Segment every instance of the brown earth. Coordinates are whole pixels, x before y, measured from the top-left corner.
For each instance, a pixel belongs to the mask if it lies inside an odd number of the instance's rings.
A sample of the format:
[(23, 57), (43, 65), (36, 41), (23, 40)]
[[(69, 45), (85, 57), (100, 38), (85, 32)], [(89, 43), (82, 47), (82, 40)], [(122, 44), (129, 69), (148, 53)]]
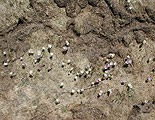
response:
[[(155, 71), (155, 0), (66, 0), (1, 0), (0, 3), (0, 120), (154, 120), (155, 118)], [(115, 57), (109, 59), (108, 63), (112, 61), (118, 64), (108, 71), (109, 78), (104, 77), (103, 69), (109, 57), (109, 53), (114, 53)], [(47, 48), (42, 54), (41, 62), (34, 64), (37, 55), (37, 51), (43, 47)], [(66, 39), (70, 44), (67, 53), (63, 54), (63, 49)], [(49, 59), (49, 54), (47, 50), (48, 44), (52, 44), (51, 52), (54, 54), (52, 59)], [(131, 56), (132, 64), (127, 66), (124, 65), (128, 55)], [(103, 78), (99, 84), (91, 86), (91, 82), (95, 82), (96, 78)], [(83, 75), (78, 77), (75, 82), (74, 78), (81, 70), (85, 71)], [(71, 94), (72, 89), (76, 90), (85, 89), (80, 93), (75, 92), (72, 96)], [(28, 50), (34, 50), (34, 55), (28, 56)], [(86, 72), (89, 63), (91, 70), (87, 76)], [(33, 70), (33, 78), (29, 77), (29, 70)], [(100, 98), (97, 97), (100, 90), (104, 91)], [(61, 88), (59, 88), (62, 81), (65, 85)], [(13, 72), (15, 76), (10, 77), (10, 72)], [(67, 59), (71, 59), (71, 63), (67, 64)], [(107, 94), (109, 89), (113, 90), (109, 95)], [(60, 104), (56, 104), (56, 99), (60, 100)], [(23, 63), (26, 65), (24, 70), (21, 65)], [(3, 65), (5, 62), (9, 63), (7, 67)], [(49, 64), (52, 69), (48, 72)], [(66, 63), (62, 68), (62, 62)], [(37, 65), (40, 65), (39, 72)], [(149, 76), (152, 80), (147, 80)], [(129, 88), (130, 83), (133, 87)], [(123, 83), (124, 79), (127, 82)], [(23, 57), (22, 61), (19, 59)], [(72, 72), (69, 71), (73, 68)]]

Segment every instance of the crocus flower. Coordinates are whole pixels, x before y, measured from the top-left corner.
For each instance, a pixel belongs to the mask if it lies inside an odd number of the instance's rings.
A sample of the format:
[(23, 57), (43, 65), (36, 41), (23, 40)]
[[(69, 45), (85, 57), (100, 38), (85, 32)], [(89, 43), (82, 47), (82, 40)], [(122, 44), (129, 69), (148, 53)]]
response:
[(65, 46), (64, 45), (63, 50), (67, 51), (69, 49), (67, 48), (69, 47)]
[(133, 60), (129, 59), (124, 63), (129, 64), (133, 63), (132, 62), (132, 61)]
[(106, 66), (105, 64), (104, 69), (108, 69), (107, 64)]
[(25, 69), (25, 63), (22, 63), (22, 68)]
[(110, 64), (107, 64), (108, 69), (110, 66)]
[(148, 80), (151, 81), (153, 79), (150, 77), (148, 77)]
[(41, 64), (37, 65), (38, 68), (42, 67), (39, 65)]

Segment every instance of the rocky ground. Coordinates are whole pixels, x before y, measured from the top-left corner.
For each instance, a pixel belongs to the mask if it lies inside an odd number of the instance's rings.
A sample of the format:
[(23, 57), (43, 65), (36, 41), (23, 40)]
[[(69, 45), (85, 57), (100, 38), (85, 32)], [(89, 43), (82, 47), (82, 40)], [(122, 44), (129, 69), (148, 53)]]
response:
[(0, 0), (0, 120), (155, 120), (155, 65), (155, 0)]

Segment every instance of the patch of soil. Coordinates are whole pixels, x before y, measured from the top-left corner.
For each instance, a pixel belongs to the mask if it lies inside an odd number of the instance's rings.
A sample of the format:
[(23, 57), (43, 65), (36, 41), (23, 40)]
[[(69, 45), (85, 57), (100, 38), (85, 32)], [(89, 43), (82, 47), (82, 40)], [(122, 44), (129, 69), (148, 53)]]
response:
[[(125, 1), (117, 0), (32, 0), (19, 1), (1, 1), (0, 8), (0, 24), (1, 28), (0, 33), (0, 91), (4, 100), (0, 105), (0, 118), (3, 120), (15, 119), (32, 120), (66, 120), (70, 119), (81, 120), (102, 120), (107, 119), (111, 120), (118, 119), (136, 120), (145, 119), (155, 119), (154, 110), (154, 98), (153, 98), (155, 87), (154, 77), (155, 61), (155, 38), (155, 21), (154, 0), (133, 1), (127, 0)], [(32, 50), (34, 53), (29, 54), (27, 50)], [(10, 72), (16, 73), (12, 78)], [(40, 51), (42, 55), (37, 55)], [(7, 62), (8, 66), (3, 65)], [(25, 110), (25, 115), (23, 111)]]

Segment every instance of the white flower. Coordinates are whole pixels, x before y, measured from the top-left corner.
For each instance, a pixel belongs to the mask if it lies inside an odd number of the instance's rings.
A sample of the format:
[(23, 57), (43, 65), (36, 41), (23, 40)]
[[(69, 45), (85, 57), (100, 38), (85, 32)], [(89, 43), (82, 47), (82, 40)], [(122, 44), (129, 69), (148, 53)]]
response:
[(153, 61), (152, 60), (152, 58), (149, 58), (149, 62)]
[(45, 51), (46, 48), (44, 47), (42, 47), (42, 51)]
[(98, 97), (102, 96), (103, 92), (101, 89), (99, 93), (98, 92)]
[(11, 78), (15, 76), (16, 75), (12, 72), (9, 73)]
[(131, 0), (127, 0), (127, 2), (131, 2)]
[(128, 87), (130, 88), (134, 88), (133, 87), (131, 83), (128, 83)]
[(109, 59), (106, 59), (107, 62), (109, 62)]
[(99, 96), (103, 95), (101, 94), (103, 93), (98, 93)]
[(29, 73), (31, 76), (33, 74), (33, 70), (30, 70)]
[(31, 54), (35, 53), (30, 49), (28, 52)]
[(5, 50), (3, 53), (4, 57), (6, 54)]
[(58, 99), (56, 99), (56, 104), (59, 104), (60, 102), (60, 100)]
[(86, 71), (86, 74), (89, 74), (89, 71)]
[(78, 78), (76, 75), (74, 78), (75, 82)]
[(110, 62), (110, 66), (113, 66), (114, 65), (113, 62)]
[(41, 51), (39, 49), (37, 52), (38, 57), (39, 56), (41, 55)]
[(68, 47), (70, 43), (66, 40), (66, 44)]
[(64, 85), (64, 83), (62, 81), (60, 84), (60, 87), (63, 87)]
[(79, 72), (75, 75), (79, 76), (81, 74)]
[(53, 57), (54, 53), (50, 53), (50, 58)]
[(69, 65), (71, 62), (71, 60), (69, 58), (67, 62)]
[(107, 90), (111, 93), (110, 94), (112, 93), (112, 89)]
[(84, 92), (84, 88), (83, 88), (79, 91)]
[(65, 45), (63, 48), (64, 51), (67, 51), (68, 49), (67, 45), (66, 47)]
[(89, 64), (86, 66), (89, 68), (92, 66)]
[(5, 62), (3, 64), (5, 67), (9, 65), (7, 64), (9, 63)]
[(21, 62), (23, 59), (23, 57), (20, 57)]
[(103, 93), (103, 91), (101, 89), (99, 93)]
[(114, 58), (115, 57), (115, 53), (111, 53), (108, 55), (112, 58)]
[(75, 92), (75, 90), (73, 88), (71, 92), (73, 95)]
[(104, 77), (107, 77), (108, 76), (105, 72), (104, 75)]
[(94, 85), (96, 83), (92, 82), (91, 85)]
[(117, 64), (117, 62), (114, 62), (115, 67)]
[(82, 74), (85, 72), (82, 70), (79, 72)]
[(37, 60), (34, 60), (34, 63), (37, 63)]
[(144, 102), (145, 104), (148, 103), (148, 100), (145, 100)]
[(127, 55), (127, 58), (130, 59), (130, 55)]
[(143, 44), (146, 44), (146, 40), (143, 40)]
[(13, 72), (10, 72), (10, 75), (13, 75)]
[(80, 93), (80, 89), (79, 90), (78, 88), (77, 93)]
[(134, 8), (132, 7), (131, 5), (129, 8), (130, 10)]
[(62, 61), (62, 67), (66, 66), (65, 65), (64, 61), (63, 63)]
[(88, 70), (89, 72), (93, 70), (91, 69), (90, 67)]
[(52, 48), (52, 45), (50, 44), (48, 44), (48, 48)]

